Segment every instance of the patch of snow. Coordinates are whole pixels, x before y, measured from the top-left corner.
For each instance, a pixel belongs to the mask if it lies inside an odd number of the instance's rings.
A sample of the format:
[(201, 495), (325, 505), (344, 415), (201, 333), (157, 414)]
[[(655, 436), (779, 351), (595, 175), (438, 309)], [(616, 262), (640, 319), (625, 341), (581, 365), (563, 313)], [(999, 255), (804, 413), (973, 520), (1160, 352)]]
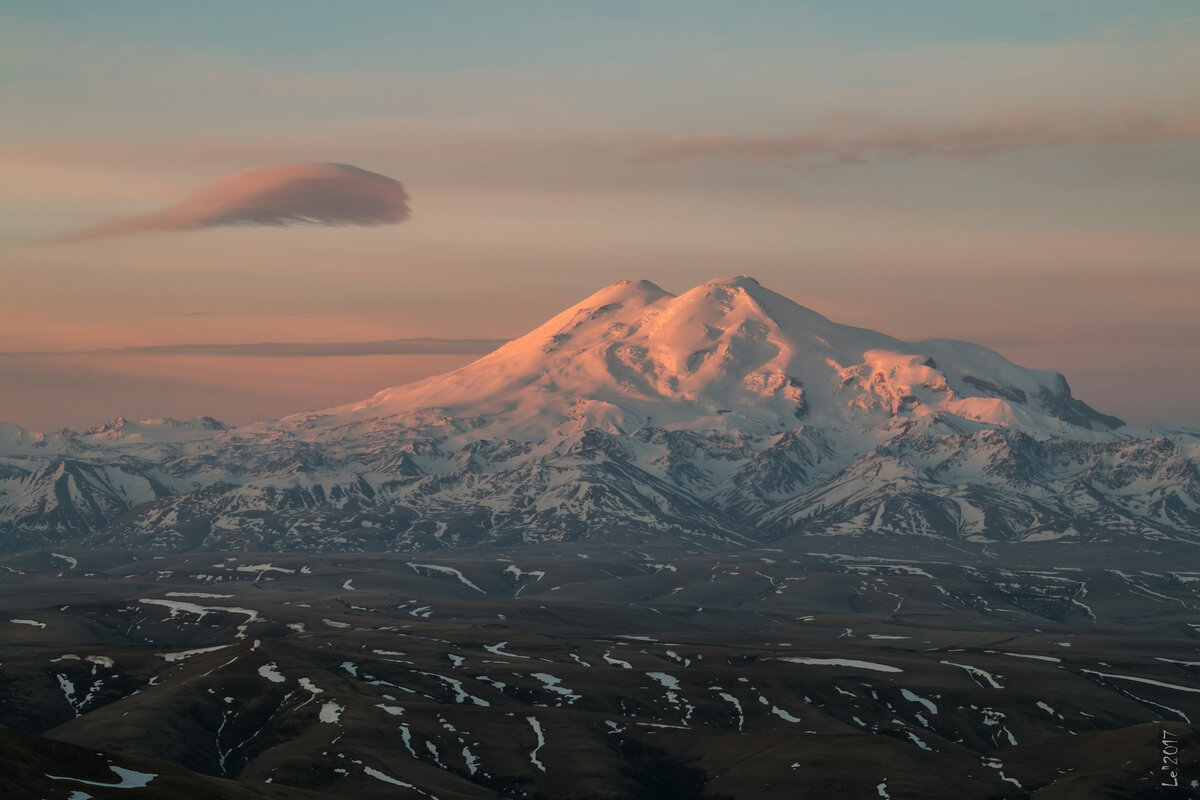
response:
[(412, 784), (394, 778), (374, 768), (368, 766), (364, 766), (364, 773), (376, 779), (386, 783), (410, 789), (418, 788)]
[(647, 675), (668, 689), (680, 692), (681, 688), (678, 679), (668, 674), (660, 672), (648, 672)]
[(76, 782), (82, 784), (110, 788), (129, 789), (146, 787), (158, 775), (153, 773), (144, 773), (116, 766), (112, 766), (108, 768), (120, 778), (120, 783), (107, 783), (91, 781), (69, 777), (49, 775), (44, 776), (52, 780), (62, 780)]
[(478, 770), (479, 759), (470, 750), (468, 746), (464, 746), (462, 753), (466, 763), (466, 766), (470, 775), (475, 775)]
[(606, 651), (602, 657), (606, 663), (628, 669), (632, 669), (632, 665), (629, 662), (611, 657), (611, 651)]
[(237, 572), (256, 573), (255, 582), (261, 579), (266, 572), (277, 572), (285, 574), (294, 574), (295, 570), (273, 566), (269, 563), (264, 564), (246, 565), (242, 565), (235, 568)]
[(771, 713), (776, 715), (788, 722), (793, 723), (798, 723), (802, 721), (801, 719), (776, 706), (772, 705), (771, 709)]
[(939, 663), (957, 667), (966, 671), (973, 677), (977, 676), (987, 682), (990, 687), (996, 689), (1000, 689), (1004, 688), (993, 675), (979, 668), (969, 665), (964, 665), (943, 660)]
[(1160, 657), (1155, 657), (1155, 659), (1164, 662), (1177, 664), (1185, 666), (1200, 666), (1200, 661), (1184, 661)]
[(258, 674), (273, 683), (281, 683), (285, 682), (284, 676), (278, 672), (275, 662), (270, 662), (259, 667)]
[(531, 751), (530, 756), (531, 763), (539, 770), (545, 774), (546, 768), (537, 757), (537, 753), (545, 743), (545, 739), (542, 727), (537, 719), (531, 715), (525, 718), (534, 731), (537, 738), (537, 746)]
[(415, 750), (412, 745), (412, 735), (409, 726), (405, 723), (400, 723), (400, 729), (403, 743), (410, 754), (415, 758), (419, 758)]
[(246, 622), (238, 627), (237, 639), (245, 638), (245, 627), (251, 623), (260, 621), (259, 614), (256, 610), (238, 607), (206, 606), (180, 601), (143, 598), (136, 601), (143, 604), (162, 606), (171, 610), (167, 618), (175, 618), (181, 613), (195, 614), (200, 620), (209, 613), (226, 613), (241, 614), (247, 617)]
[(1001, 654), (1006, 656), (1038, 660), (1055, 663), (1061, 663), (1062, 659), (1055, 657), (1031, 654), (1027, 654), (1008, 652), (1002, 652)]
[(404, 714), (404, 707), (385, 705), (387, 704), (376, 704), (376, 707), (384, 710), (388, 715), (399, 716)]
[(455, 702), (463, 705), (469, 699), (472, 704), (484, 707), (490, 707), (490, 703), (483, 699), (470, 694), (463, 687), (462, 681), (435, 673), (423, 672), (417, 671), (417, 673), (438, 679), (444, 682), (456, 693)]
[(582, 698), (582, 696), (573, 692), (562, 685), (562, 681), (558, 678), (546, 673), (531, 673), (531, 676), (542, 682), (547, 690), (562, 696), (566, 698), (568, 705)]
[(515, 565), (509, 565), (504, 571), (505, 574), (512, 574), (518, 581), (522, 576), (527, 575), (535, 577), (538, 582), (545, 577), (545, 571), (541, 570), (523, 570)]
[(734, 705), (737, 711), (738, 719), (738, 730), (742, 730), (744, 723), (744, 713), (740, 701), (734, 696), (726, 692), (722, 691), (717, 694), (722, 698)]
[(76, 688), (72, 681), (60, 672), (56, 677), (66, 699), (68, 703), (75, 711), (77, 718), (80, 714), (81, 702), (77, 702), (76, 697)]
[(807, 665), (828, 666), (836, 666), (890, 673), (901, 673), (902, 669), (887, 665), (871, 662), (850, 659), (830, 658), (815, 658), (796, 656), (779, 656), (776, 660)]
[(464, 576), (461, 571), (455, 568), (438, 565), (414, 563), (410, 562), (407, 564), (415, 571), (419, 572), (419, 569), (426, 569), (451, 575), (455, 577), (462, 583), (478, 592), (486, 594), (487, 593)]
[(912, 692), (906, 688), (902, 688), (901, 693), (904, 698), (910, 702), (923, 704), (932, 714), (936, 715), (938, 712), (937, 706), (931, 701)]
[(923, 750), (932, 752), (932, 748), (922, 740), (914, 733), (910, 731), (904, 731), (905, 734), (919, 747)]
[(1049, 714), (1053, 716), (1057, 716), (1062, 717), (1050, 706), (1042, 701), (1037, 701), (1035, 705)]
[(1016, 779), (1005, 775), (1003, 771), (1003, 764), (1000, 760), (993, 757), (984, 757), (983, 764), (988, 767), (998, 771), (1001, 780), (1012, 783), (1019, 788), (1023, 788), (1022, 784)]
[(1098, 675), (1110, 678), (1141, 683), (1183, 692), (1200, 693), (1200, 688), (1183, 686), (1158, 681), (1151, 679), (1125, 675), (1107, 673), (1086, 669), (1081, 669), (1080, 672)]
[(323, 705), (319, 713), (319, 719), (322, 723), (333, 724), (338, 723), (344, 708), (333, 701), (326, 701)]
[(523, 659), (528, 659), (532, 657), (526, 656), (505, 651), (503, 648), (507, 645), (507, 641), (503, 641), (493, 645), (484, 646), (484, 649), (490, 653), (498, 656)]

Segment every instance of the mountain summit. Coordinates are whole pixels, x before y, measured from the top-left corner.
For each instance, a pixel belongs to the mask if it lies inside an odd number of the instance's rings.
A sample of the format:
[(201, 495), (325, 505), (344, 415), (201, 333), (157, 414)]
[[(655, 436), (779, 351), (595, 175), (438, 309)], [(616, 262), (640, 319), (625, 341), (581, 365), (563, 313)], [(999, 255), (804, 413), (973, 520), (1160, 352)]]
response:
[(1097, 412), (1074, 398), (1061, 373), (1020, 368), (987, 348), (945, 339), (910, 343), (879, 333), (836, 323), (764, 287), (747, 275), (710, 281), (676, 297), (647, 281), (618, 281), (559, 314), (536, 329), (456, 372), (385, 390), (363, 402), (329, 410), (327, 422), (397, 416), (435, 407), (452, 416), (488, 416), (497, 435), (539, 439), (567, 425), (626, 434), (647, 424), (678, 428), (737, 427), (759, 433), (781, 432), (800, 423), (822, 427), (869, 428), (895, 420), (921, 421), (968, 431), (982, 425), (1017, 426), (1041, 436), (1064, 433), (1070, 426), (1104, 432), (1124, 425), (1121, 420)]
[(677, 297), (646, 281), (614, 283), (501, 348), (459, 370), (383, 391), (361, 402), (230, 430), (218, 424), (161, 424), (120, 422), (85, 434), (42, 437), (0, 426), (0, 541), (11, 548), (81, 536), (90, 542), (180, 549), (291, 550), (403, 550), (592, 537), (683, 540), (689, 546), (736, 547), (816, 536), (907, 537), (969, 542), (1170, 538), (1195, 543), (1200, 536), (1200, 435), (1176, 428), (1166, 438), (1130, 428), (1074, 398), (1061, 373), (1022, 368), (987, 348), (951, 340), (909, 342), (831, 321), (744, 276), (709, 281)]

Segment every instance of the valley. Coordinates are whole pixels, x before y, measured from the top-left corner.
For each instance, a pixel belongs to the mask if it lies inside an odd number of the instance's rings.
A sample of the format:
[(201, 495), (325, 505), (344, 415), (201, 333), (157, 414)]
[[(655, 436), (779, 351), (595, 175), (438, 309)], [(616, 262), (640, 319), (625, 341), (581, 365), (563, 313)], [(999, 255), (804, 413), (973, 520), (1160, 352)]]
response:
[[(0, 720), (13, 731), (5, 745), (44, 754), (72, 743), (88, 750), (70, 759), (24, 758), (21, 797), (70, 797), (116, 780), (106, 767), (159, 775), (140, 796), (207, 797), (756, 797), (831, 791), (846, 797), (1158, 797), (1159, 740), (1164, 730), (1182, 740), (1182, 796), (1199, 784), (1197, 654), (1200, 571), (1164, 570), (1190, 552), (1173, 545), (1138, 555), (1098, 547), (1081, 562), (1078, 549), (1055, 543), (897, 550), (882, 542), (823, 553), (799, 537), (780, 545), (717, 555), (664, 543), (635, 549), (574, 546), (467, 549), (437, 554), (141, 555), (118, 551), (32, 551), (0, 559)], [(308, 793), (268, 795), (288, 786)]]

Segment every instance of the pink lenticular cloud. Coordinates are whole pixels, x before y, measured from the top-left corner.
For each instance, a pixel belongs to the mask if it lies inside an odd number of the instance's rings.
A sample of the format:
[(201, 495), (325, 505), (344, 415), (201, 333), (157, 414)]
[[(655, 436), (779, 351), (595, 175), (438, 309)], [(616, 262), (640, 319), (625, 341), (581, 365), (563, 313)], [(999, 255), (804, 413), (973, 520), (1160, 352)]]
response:
[(1095, 114), (1039, 109), (1009, 113), (969, 124), (904, 124), (869, 129), (827, 125), (805, 133), (742, 135), (718, 133), (674, 136), (662, 142), (649, 153), (646, 160), (666, 160), (722, 156), (768, 160), (809, 156), (830, 157), (848, 164), (884, 158), (938, 157), (943, 158), (977, 158), (1006, 152), (1039, 150), (1059, 147), (1142, 144), (1200, 138), (1200, 116), (1169, 120), (1134, 112)]
[(158, 212), (112, 222), (65, 237), (61, 240), (74, 242), (156, 231), (182, 231), (224, 226), (286, 226), (299, 224), (333, 226), (361, 225), (372, 226), (400, 223), (409, 217), (408, 197), (400, 183), (388, 177), (345, 164), (323, 163), (291, 163), (248, 170), (220, 179), (189, 197)]

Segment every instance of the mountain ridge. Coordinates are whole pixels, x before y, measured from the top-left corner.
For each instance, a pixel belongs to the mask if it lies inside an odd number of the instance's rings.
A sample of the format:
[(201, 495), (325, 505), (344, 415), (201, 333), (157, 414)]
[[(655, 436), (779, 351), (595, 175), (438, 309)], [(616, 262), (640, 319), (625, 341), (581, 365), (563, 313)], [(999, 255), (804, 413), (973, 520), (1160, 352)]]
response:
[[(913, 418), (939, 412), (991, 424), (1040, 424), (1054, 434), (1063, 432), (1053, 420), (1092, 430), (1111, 430), (1125, 425), (1121, 420), (1098, 412), (1073, 397), (1062, 373), (1021, 368), (989, 349), (945, 338), (908, 343), (867, 329), (844, 326), (767, 289), (748, 275), (710, 281), (676, 297), (647, 281), (620, 281), (599, 291), (495, 351), (451, 373), (384, 390), (363, 401), (283, 420), (386, 417), (426, 408), (441, 408), (453, 415), (502, 414), (527, 435), (549, 433), (547, 428), (515, 421), (515, 408), (538, 410), (532, 417), (576, 418), (599, 428), (609, 424), (626, 433), (665, 411), (668, 425), (717, 426), (715, 416), (730, 414), (742, 424), (778, 431), (795, 420), (845, 427), (899, 416)], [(575, 401), (593, 405), (574, 413), (553, 403), (569, 406)], [(611, 415), (613, 405), (631, 417), (629, 425)]]
[(417, 550), (474, 543), (560, 540), (594, 536), (673, 537), (710, 547), (736, 547), (794, 536), (914, 536), (983, 541), (1151, 537), (1200, 542), (1200, 436), (1184, 428), (1134, 429), (1074, 398), (1061, 372), (1021, 368), (988, 348), (944, 338), (908, 343), (871, 330), (840, 325), (763, 287), (748, 275), (710, 281), (676, 296), (647, 281), (613, 283), (468, 366), (341, 406), (227, 430), (214, 420), (125, 422), (74, 434), (33, 435), (11, 425), (0, 428), (0, 529), (9, 548), (79, 536), (100, 543), (141, 543), (163, 548)]

